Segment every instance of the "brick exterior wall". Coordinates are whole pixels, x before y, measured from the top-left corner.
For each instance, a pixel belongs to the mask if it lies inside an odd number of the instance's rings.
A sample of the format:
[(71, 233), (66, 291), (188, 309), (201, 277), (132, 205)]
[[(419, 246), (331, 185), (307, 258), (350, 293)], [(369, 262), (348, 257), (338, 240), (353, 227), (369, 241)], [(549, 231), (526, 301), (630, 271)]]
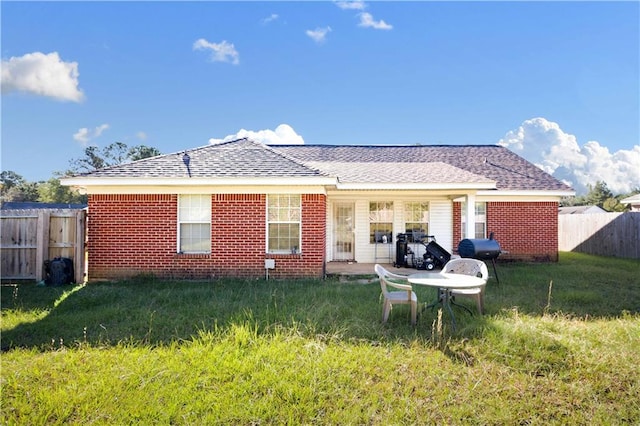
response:
[(326, 199), (324, 195), (302, 194), (302, 245), (300, 254), (271, 255), (266, 253), (266, 194), (235, 195), (231, 194), (212, 194), (211, 254), (177, 254), (177, 208), (178, 198), (177, 194), (159, 195), (152, 194), (114, 195), (89, 195), (88, 234), (88, 279), (108, 279), (129, 277), (140, 274), (148, 274), (169, 278), (210, 278), (222, 276), (247, 277), (265, 277), (264, 259), (269, 258), (275, 259), (276, 268), (269, 271), (270, 277), (278, 278), (293, 277), (323, 277), (325, 260), (326, 209)]
[[(487, 202), (487, 234), (493, 231), (502, 251), (508, 252), (500, 255), (499, 259), (506, 260), (547, 261), (558, 261), (558, 202)], [(453, 217), (454, 221), (454, 250), (462, 238), (461, 221), (461, 203), (454, 203)]]

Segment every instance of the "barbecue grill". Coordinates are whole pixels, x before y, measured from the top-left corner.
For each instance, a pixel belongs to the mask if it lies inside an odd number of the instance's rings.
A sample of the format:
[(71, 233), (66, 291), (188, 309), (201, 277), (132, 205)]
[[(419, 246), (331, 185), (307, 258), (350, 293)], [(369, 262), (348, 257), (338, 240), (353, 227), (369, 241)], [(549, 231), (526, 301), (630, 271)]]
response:
[(497, 272), (495, 259), (501, 254), (501, 249), (499, 243), (494, 238), (493, 233), (491, 233), (489, 239), (462, 239), (458, 245), (458, 254), (463, 258), (471, 258), (479, 260), (491, 260), (492, 262), (494, 273), (499, 284), (499, 280)]

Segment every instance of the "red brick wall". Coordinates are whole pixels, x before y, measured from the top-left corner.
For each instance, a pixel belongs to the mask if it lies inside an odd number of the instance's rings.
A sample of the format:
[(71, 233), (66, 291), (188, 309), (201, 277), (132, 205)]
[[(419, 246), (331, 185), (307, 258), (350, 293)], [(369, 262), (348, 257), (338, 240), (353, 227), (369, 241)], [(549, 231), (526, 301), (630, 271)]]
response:
[(165, 195), (90, 195), (88, 227), (89, 279), (126, 277), (141, 274), (152, 274), (157, 276), (173, 278), (205, 278), (221, 276), (261, 277), (265, 275), (264, 258), (276, 258), (276, 268), (269, 271), (271, 277), (324, 276), (326, 214), (326, 197), (322, 195), (302, 195), (302, 245), (300, 254), (266, 255), (266, 195), (260, 194), (237, 195), (229, 194), (212, 194), (212, 254), (177, 254), (177, 194)]
[[(558, 202), (487, 202), (487, 233), (493, 232), (503, 251), (508, 252), (500, 255), (500, 259), (546, 261), (558, 261)], [(461, 238), (461, 203), (454, 203), (454, 249)]]

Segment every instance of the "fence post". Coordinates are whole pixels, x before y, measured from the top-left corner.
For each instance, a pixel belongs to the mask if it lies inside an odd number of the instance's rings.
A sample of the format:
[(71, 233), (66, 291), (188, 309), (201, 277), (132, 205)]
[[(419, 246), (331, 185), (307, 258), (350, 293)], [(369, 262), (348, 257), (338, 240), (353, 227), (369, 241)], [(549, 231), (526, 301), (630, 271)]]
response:
[(44, 261), (48, 259), (49, 226), (50, 216), (49, 212), (44, 210), (40, 210), (36, 213), (38, 217), (37, 222), (37, 227), (36, 261), (36, 265), (34, 265), (36, 281), (42, 281), (44, 278)]
[(74, 251), (74, 257), (75, 259), (74, 264), (75, 282), (79, 284), (84, 282), (85, 256), (85, 232), (86, 214), (84, 210), (79, 210), (75, 212), (76, 236)]

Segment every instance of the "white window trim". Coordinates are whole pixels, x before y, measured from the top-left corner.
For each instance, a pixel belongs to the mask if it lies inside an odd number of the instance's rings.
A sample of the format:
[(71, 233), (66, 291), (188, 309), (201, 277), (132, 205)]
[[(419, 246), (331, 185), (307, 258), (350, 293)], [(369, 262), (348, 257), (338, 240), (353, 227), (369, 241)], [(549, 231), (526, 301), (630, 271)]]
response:
[[(487, 239), (487, 202), (480, 202), (478, 201), (474, 203), (474, 238)], [(463, 238), (464, 238), (465, 223), (466, 215), (465, 216), (466, 208), (466, 202), (461, 202), (461, 227)], [(484, 225), (484, 235), (480, 238), (476, 233), (476, 226), (481, 223)], [(484, 205), (484, 214), (478, 214), (478, 205)]]
[[(180, 254), (211, 254), (211, 221), (211, 195), (205, 194), (178, 194), (177, 211), (176, 213), (177, 217), (177, 229), (176, 252)], [(209, 250), (199, 251), (187, 251), (181, 250), (181, 234), (182, 224), (208, 224), (210, 232), (209, 233)], [(183, 220), (180, 216), (180, 208), (181, 198), (188, 196), (197, 196), (208, 197), (209, 213), (208, 217), (208, 221), (202, 220)]]
[[(429, 202), (421, 201), (405, 201), (403, 207), (404, 211), (403, 213), (404, 217), (404, 221), (403, 225), (405, 229), (404, 230), (405, 233), (413, 230), (407, 229), (407, 223), (418, 223), (426, 227), (426, 234), (430, 234), (430, 228), (429, 230), (431, 219), (430, 217), (431, 213), (431, 207)], [(426, 204), (427, 206), (426, 213), (427, 211), (427, 222), (411, 222), (407, 221), (407, 215), (408, 211), (407, 206), (413, 204)]]
[[(299, 194), (288, 194), (285, 193), (281, 194), (267, 194), (266, 201), (266, 213), (265, 222), (266, 226), (265, 233), (266, 237), (265, 242), (265, 252), (269, 254), (302, 254), (302, 234), (303, 230), (302, 217), (302, 196)], [(269, 233), (269, 224), (299, 224), (299, 231), (297, 249), (295, 252), (292, 250), (270, 250), (269, 243), (270, 238)], [(272, 196), (278, 197), (286, 195), (290, 197), (295, 196), (299, 197), (299, 220), (295, 221), (269, 221), (269, 197)]]
[[(380, 243), (385, 244), (384, 240), (381, 242), (375, 242), (375, 233), (380, 231), (374, 231), (373, 243), (371, 240), (371, 236), (370, 232), (372, 224), (389, 224), (390, 228), (391, 238), (384, 236), (382, 237), (387, 239), (386, 244), (393, 244), (394, 221), (396, 216), (395, 211), (395, 201), (390, 201), (370, 200), (368, 203), (368, 223), (369, 235), (368, 240), (370, 245), (375, 245)], [(391, 216), (390, 220), (386, 221), (378, 220), (372, 220), (371, 217), (372, 210), (371, 209), (371, 204), (376, 203), (379, 206), (383, 204), (388, 204), (391, 208), (387, 210), (390, 212)], [(379, 212), (383, 210), (375, 210)]]

